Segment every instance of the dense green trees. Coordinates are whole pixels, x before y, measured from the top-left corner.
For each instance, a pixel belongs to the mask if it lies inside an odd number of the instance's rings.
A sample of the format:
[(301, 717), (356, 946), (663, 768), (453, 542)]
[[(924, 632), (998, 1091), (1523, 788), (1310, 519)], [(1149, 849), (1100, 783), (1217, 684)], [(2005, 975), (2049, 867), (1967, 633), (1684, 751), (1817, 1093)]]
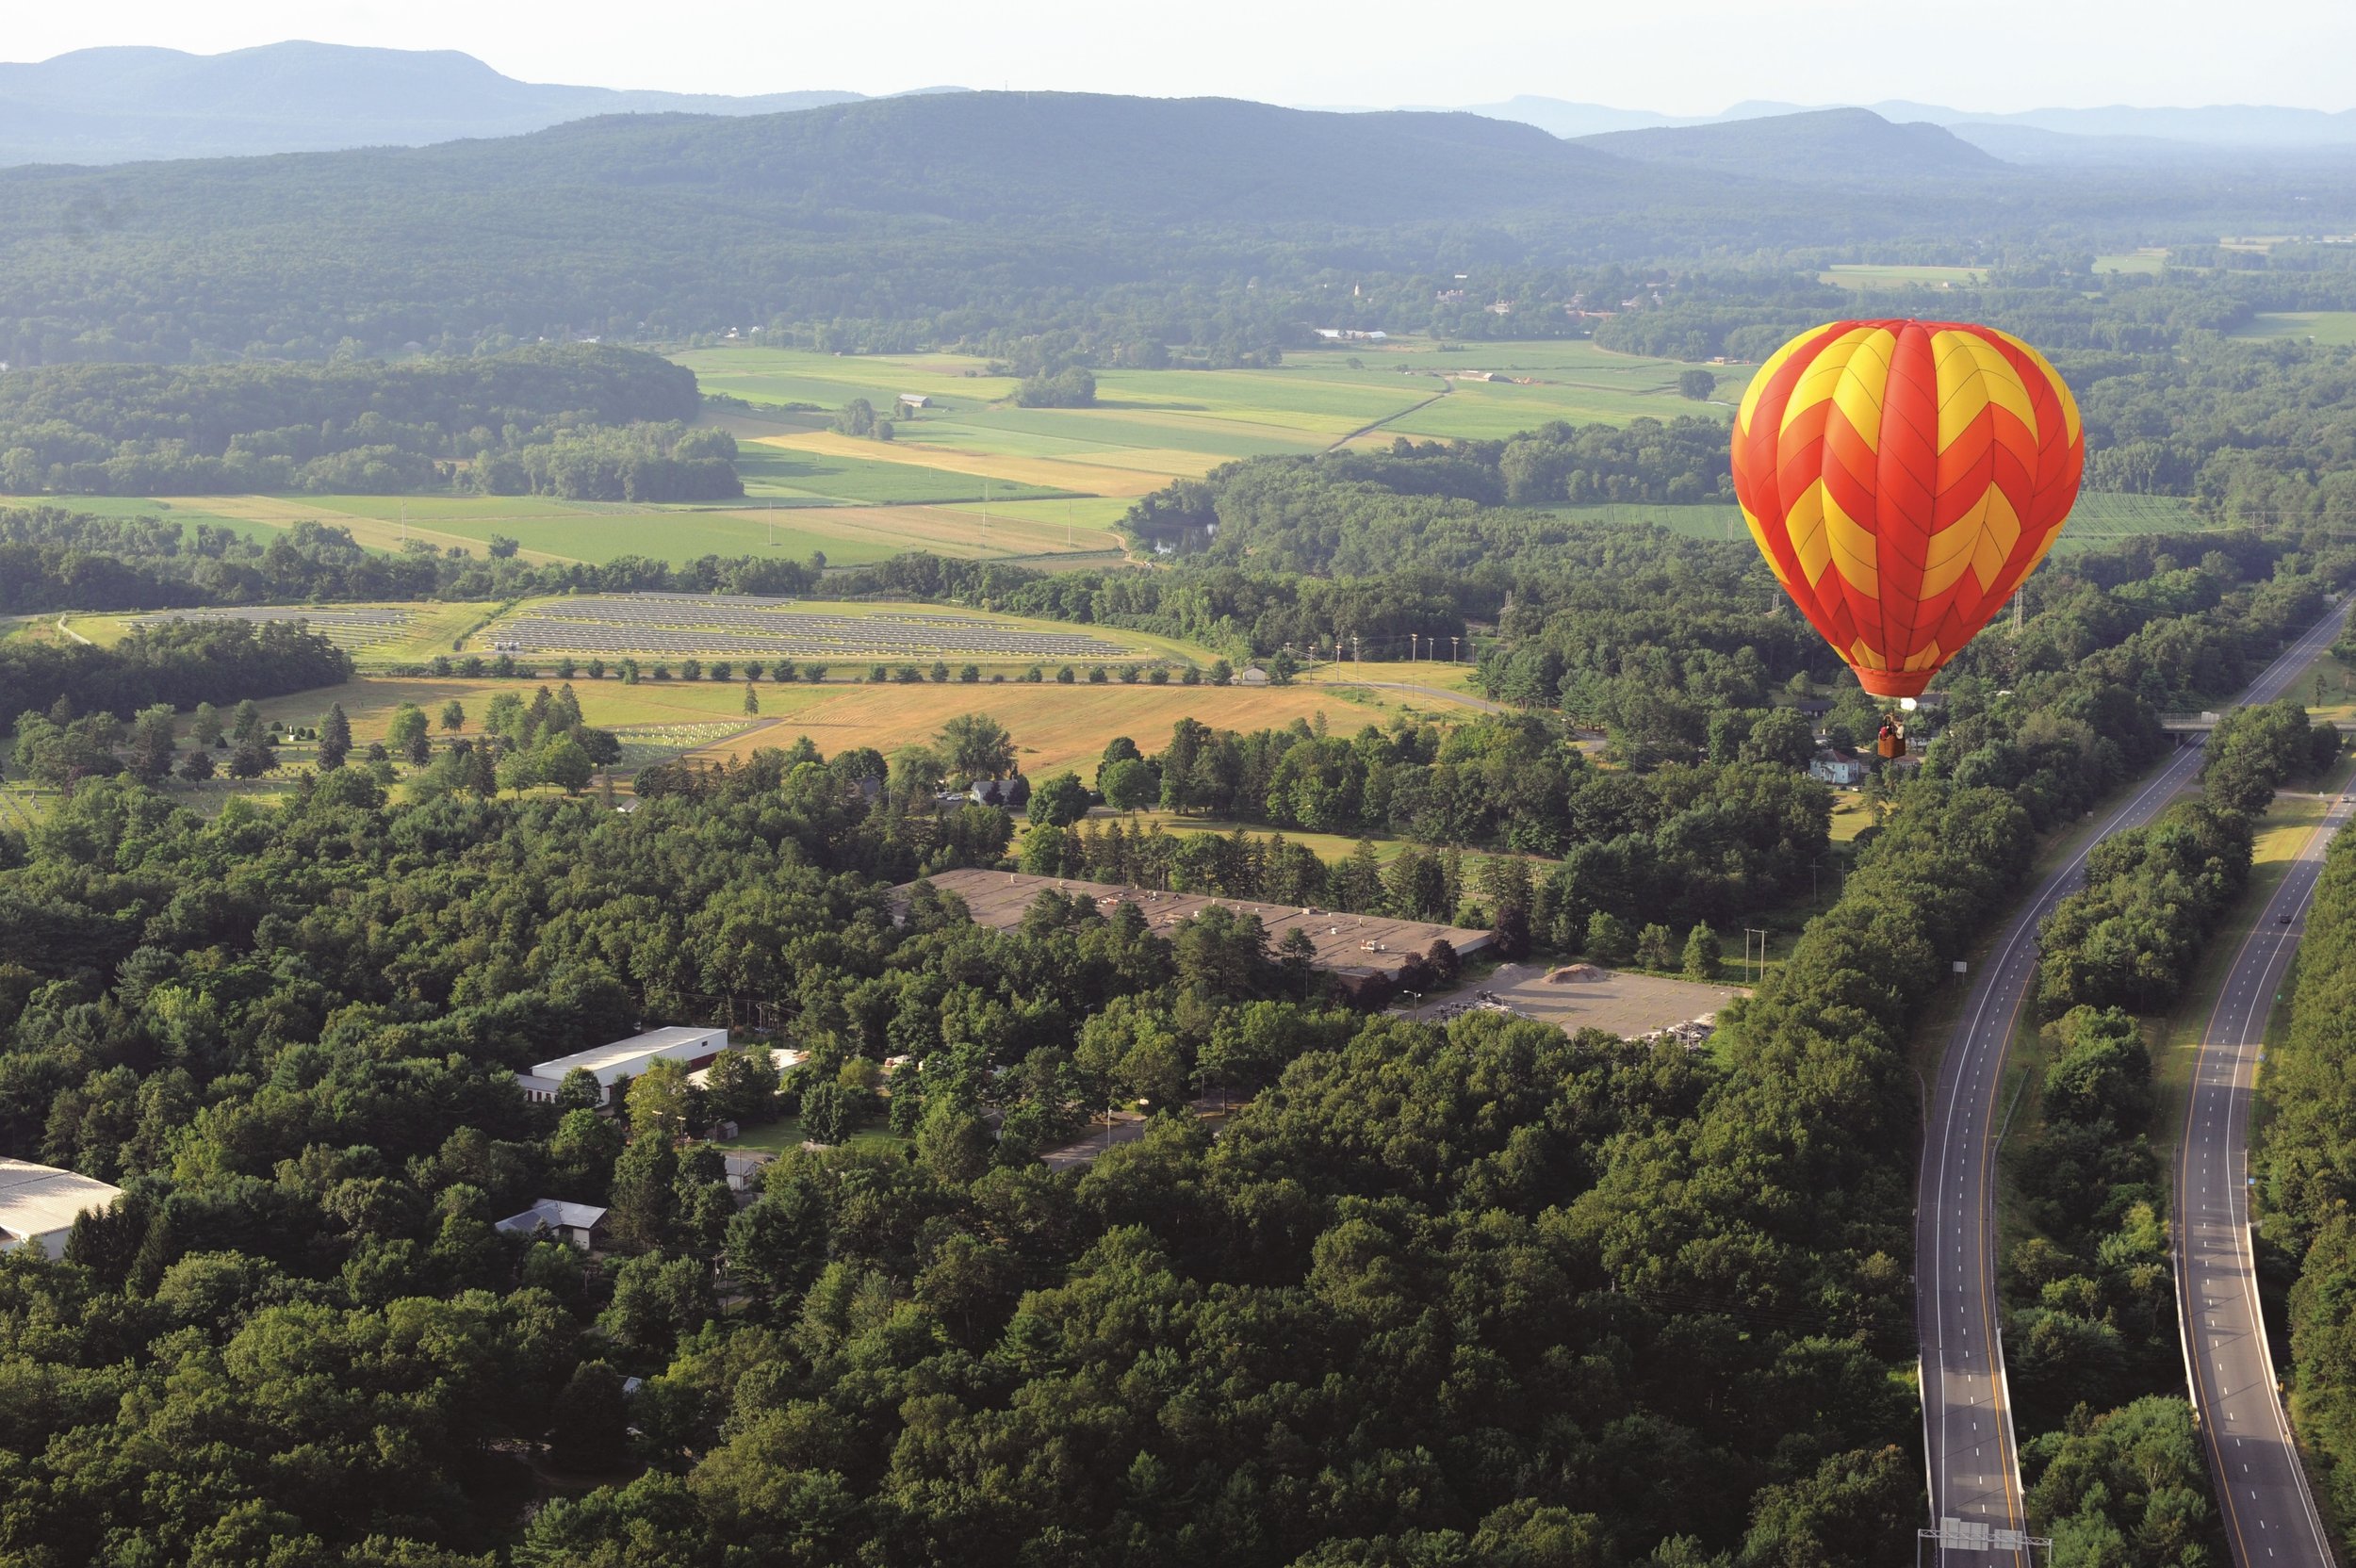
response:
[(63, 698), (68, 712), (99, 710), (128, 719), (137, 710), (160, 703), (181, 710), (238, 697), (264, 697), (340, 683), (352, 677), (351, 656), (297, 622), (179, 621), (143, 629), (110, 648), (12, 640), (0, 645), (0, 712), (46, 711)]
[[(680, 426), (698, 408), (694, 374), (651, 354), (612, 347), (559, 345), (516, 349), (502, 354), (405, 363), (249, 364), (174, 368), (125, 365), (60, 365), (0, 378), (0, 492), (132, 495), (291, 490), (380, 493), (463, 484), (509, 494), (535, 487), (568, 496), (625, 499), (615, 469), (636, 481), (634, 498), (682, 499), (742, 492), (720, 488), (720, 471), (682, 466), (733, 458), (732, 441), (724, 450), (678, 452)], [(682, 465), (676, 472), (648, 466), (661, 457)]]
[(2085, 887), (2061, 901), (2039, 928), (2038, 1009), (2048, 1021), (2085, 1004), (2158, 1013), (2172, 1002), (2197, 965), (2199, 953), (2248, 879), (2253, 826), (2242, 812), (2200, 800), (2172, 805), (2149, 825), (2114, 834), (2088, 852)]

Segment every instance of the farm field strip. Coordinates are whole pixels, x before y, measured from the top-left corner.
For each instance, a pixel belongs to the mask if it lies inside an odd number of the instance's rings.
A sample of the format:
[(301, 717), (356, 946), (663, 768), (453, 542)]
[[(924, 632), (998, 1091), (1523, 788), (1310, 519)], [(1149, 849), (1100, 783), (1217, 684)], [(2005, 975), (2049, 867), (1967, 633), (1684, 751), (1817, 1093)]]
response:
[(868, 448), (887, 451), (891, 462), (1084, 494), (1141, 496), (1160, 487), (1162, 482), (1155, 476), (1101, 465), (1038, 456), (975, 452), (954, 447), (932, 445), (924, 435), (913, 436), (888, 444), (869, 442), (830, 431), (795, 433), (761, 438), (760, 445), (844, 456), (846, 448)]
[(525, 655), (582, 654), (726, 655), (807, 659), (972, 657), (1051, 660), (1127, 659), (1134, 651), (1122, 645), (1067, 629), (1047, 629), (978, 615), (932, 612), (840, 614), (818, 611), (791, 600), (738, 596), (721, 597), (648, 594), (543, 599), (489, 626), (475, 641)]

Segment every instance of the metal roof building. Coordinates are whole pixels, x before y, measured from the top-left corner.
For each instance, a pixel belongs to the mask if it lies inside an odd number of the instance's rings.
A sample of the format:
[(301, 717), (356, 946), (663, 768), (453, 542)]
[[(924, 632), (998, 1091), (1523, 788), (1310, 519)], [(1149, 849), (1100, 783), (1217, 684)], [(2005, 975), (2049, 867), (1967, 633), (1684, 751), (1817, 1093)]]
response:
[(534, 1065), (530, 1071), (515, 1075), (529, 1101), (551, 1102), (566, 1074), (578, 1069), (592, 1072), (603, 1091), (603, 1102), (610, 1102), (612, 1087), (618, 1080), (638, 1076), (653, 1059), (678, 1060), (692, 1068), (702, 1068), (728, 1046), (726, 1028), (666, 1027)]
[(36, 1244), (51, 1258), (61, 1257), (75, 1218), (86, 1211), (105, 1211), (120, 1194), (120, 1188), (75, 1172), (0, 1156), (0, 1252)]

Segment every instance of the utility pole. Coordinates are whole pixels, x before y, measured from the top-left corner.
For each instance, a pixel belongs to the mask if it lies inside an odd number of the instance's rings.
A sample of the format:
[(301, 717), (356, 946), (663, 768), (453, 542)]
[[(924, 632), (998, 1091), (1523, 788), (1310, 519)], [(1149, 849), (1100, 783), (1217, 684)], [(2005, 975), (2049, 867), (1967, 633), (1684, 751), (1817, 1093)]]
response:
[(1756, 936), (1759, 939), (1758, 977), (1762, 980), (1768, 947), (1770, 933), (1766, 930), (1755, 928), (1745, 928), (1745, 961), (1748, 966), (1751, 948), (1750, 938)]

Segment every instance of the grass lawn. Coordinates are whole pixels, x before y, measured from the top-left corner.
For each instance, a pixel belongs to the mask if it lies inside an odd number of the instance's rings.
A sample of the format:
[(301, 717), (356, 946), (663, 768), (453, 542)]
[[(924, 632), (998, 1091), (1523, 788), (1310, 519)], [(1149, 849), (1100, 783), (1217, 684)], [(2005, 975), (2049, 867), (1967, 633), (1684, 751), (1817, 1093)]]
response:
[[(781, 1118), (767, 1123), (743, 1129), (738, 1138), (714, 1144), (714, 1148), (726, 1152), (782, 1153), (800, 1147), (807, 1137), (798, 1116)], [(897, 1149), (908, 1141), (890, 1132), (881, 1121), (867, 1124), (850, 1135), (847, 1147)]]
[(1437, 660), (1368, 660), (1323, 663), (1303, 670), (1295, 678), (1297, 683), (1341, 686), (1368, 681), (1396, 682), (1480, 694), (1474, 687), (1475, 666), (1469, 662), (1452, 663), (1445, 658)]

